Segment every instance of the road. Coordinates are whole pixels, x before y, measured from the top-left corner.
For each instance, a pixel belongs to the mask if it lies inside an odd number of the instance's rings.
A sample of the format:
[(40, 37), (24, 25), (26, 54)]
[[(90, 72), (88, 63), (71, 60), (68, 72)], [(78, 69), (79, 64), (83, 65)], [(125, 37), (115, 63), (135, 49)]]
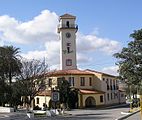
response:
[[(122, 112), (125, 113), (129, 111), (129, 108), (125, 106), (124, 108), (124, 106), (122, 107), (109, 108), (103, 109), (77, 109), (69, 111), (65, 111), (66, 114), (64, 116), (60, 116), (44, 117), (40, 117), (32, 119), (30, 120), (114, 120), (121, 117), (122, 116), (127, 115), (125, 114), (121, 114)], [(29, 120), (29, 119), (26, 115), (26, 113), (22, 112), (15, 112), (17, 113), (4, 114), (0, 114), (0, 120)], [(134, 119), (132, 120), (136, 120), (138, 119)]]

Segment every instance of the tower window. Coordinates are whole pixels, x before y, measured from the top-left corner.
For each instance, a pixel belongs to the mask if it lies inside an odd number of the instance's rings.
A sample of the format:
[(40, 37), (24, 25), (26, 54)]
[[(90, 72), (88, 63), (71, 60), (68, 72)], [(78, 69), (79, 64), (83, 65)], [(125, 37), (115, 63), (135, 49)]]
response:
[(66, 66), (72, 66), (72, 59), (67, 59), (66, 62)]
[(66, 25), (69, 29), (69, 21), (68, 22), (67, 20)]

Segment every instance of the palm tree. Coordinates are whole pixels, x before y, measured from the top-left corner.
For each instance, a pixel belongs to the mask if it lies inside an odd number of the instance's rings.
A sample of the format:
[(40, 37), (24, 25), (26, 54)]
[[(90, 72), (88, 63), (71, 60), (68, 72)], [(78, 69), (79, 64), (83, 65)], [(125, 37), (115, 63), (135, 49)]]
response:
[[(12, 95), (12, 87), (11, 82), (12, 84), (12, 78), (17, 76), (20, 72), (21, 65), (19, 52), (19, 48), (16, 48), (12, 46), (2, 46), (4, 47), (0, 47), (0, 89), (1, 87), (0, 92), (0, 98), (3, 98), (1, 99), (0, 99), (0, 103), (1, 105), (6, 103), (10, 103)], [(10, 82), (7, 82), (8, 81)]]
[(3, 46), (5, 47), (0, 47), (0, 57), (1, 59), (0, 64), (0, 68), (3, 74), (6, 78), (7, 80), (8, 78), (9, 82), (10, 86), (12, 82), (12, 78), (20, 73), (21, 63), (20, 61), (19, 48), (16, 48), (12, 46)]

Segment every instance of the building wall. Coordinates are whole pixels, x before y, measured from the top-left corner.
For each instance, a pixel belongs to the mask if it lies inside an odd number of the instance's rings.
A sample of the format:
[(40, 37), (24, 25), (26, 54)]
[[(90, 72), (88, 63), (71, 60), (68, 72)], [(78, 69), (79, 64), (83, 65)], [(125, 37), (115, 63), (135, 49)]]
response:
[[(106, 104), (113, 104), (118, 103), (118, 89), (116, 89), (117, 84), (116, 86), (117, 81), (116, 83), (116, 78), (115, 77), (105, 76), (106, 75), (102, 76), (102, 81), (103, 79), (104, 85), (103, 83), (102, 86), (101, 85), (103, 91), (105, 91), (105, 96)], [(105, 86), (104, 88), (103, 85)]]
[[(63, 75), (56, 77), (52, 77), (54, 82), (53, 87), (57, 86), (57, 78), (62, 78), (62, 77), (66, 78), (64, 79), (69, 81), (69, 77), (74, 77), (74, 85), (73, 87), (80, 89), (84, 89), (97, 90), (105, 92), (104, 95), (104, 103), (101, 103), (107, 105), (114, 104), (118, 104), (124, 102), (125, 102), (125, 98), (121, 98), (120, 96), (121, 96), (118, 90), (118, 83), (115, 77), (116, 76), (103, 75), (99, 73), (96, 74), (88, 75), (67, 75), (61, 76)], [(80, 83), (80, 78), (83, 77), (85, 78), (85, 86), (81, 86)], [(95, 98), (97, 102), (97, 105), (100, 105), (99, 100), (100, 100), (99, 95), (95, 95), (95, 93), (93, 96), (97, 97)], [(88, 95), (83, 95), (83, 106), (85, 101), (85, 100)], [(89, 79), (91, 78), (92, 80), (92, 84), (90, 87), (89, 83)], [(107, 84), (109, 87), (109, 89), (107, 89)], [(109, 96), (109, 100), (108, 98)]]
[[(79, 106), (80, 108), (84, 108), (85, 107), (85, 102), (88, 97), (93, 97), (95, 99), (96, 102), (96, 106), (104, 105), (105, 104), (105, 101), (104, 101), (104, 94), (81, 94), (79, 95)], [(103, 102), (100, 102), (100, 96), (103, 96)], [(81, 98), (81, 97), (83, 97)], [(82, 100), (81, 100), (82, 99)]]
[[(51, 98), (50, 96), (37, 96), (33, 99), (35, 99), (35, 106), (38, 106), (43, 109), (43, 103), (46, 103), (49, 108), (49, 102)], [(37, 98), (39, 98), (39, 104), (37, 104)]]
[[(118, 85), (118, 81), (115, 76), (113, 76), (101, 73), (102, 72), (88, 71), (89, 72), (94, 74), (94, 80), (96, 84), (94, 84), (94, 88), (96, 88), (98, 90), (105, 92), (105, 104), (107, 105), (112, 104), (116, 104), (120, 103), (121, 99), (120, 97), (119, 99), (120, 94), (119, 96)], [(121, 100), (123, 101), (126, 99)], [(109, 86), (109, 90), (108, 88)]]
[[(61, 78), (64, 77), (65, 79), (65, 80), (69, 81), (69, 77), (74, 77), (74, 86), (72, 87), (83, 89), (90, 89), (94, 88), (94, 84), (96, 84), (96, 81), (95, 83), (93, 75), (66, 75), (64, 76), (52, 77), (51, 80), (52, 78), (53, 82), (52, 88), (53, 87), (57, 86), (57, 78)], [(80, 78), (83, 77), (85, 78), (85, 86), (80, 86)], [(92, 86), (89, 85), (89, 79), (92, 78)]]

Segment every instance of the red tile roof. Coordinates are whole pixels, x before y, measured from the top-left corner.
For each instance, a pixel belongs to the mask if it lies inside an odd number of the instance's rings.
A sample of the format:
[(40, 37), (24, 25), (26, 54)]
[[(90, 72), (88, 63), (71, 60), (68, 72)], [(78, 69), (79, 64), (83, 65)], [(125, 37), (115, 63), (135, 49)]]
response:
[(50, 76), (54, 76), (67, 75), (95, 75), (91, 73), (83, 70), (73, 69), (71, 70), (59, 70), (51, 72), (50, 72), (46, 75)]
[(106, 92), (96, 90), (92, 90), (84, 89), (80, 89), (80, 92), (83, 94), (104, 94)]
[(93, 70), (87, 69), (84, 71), (89, 72), (94, 73), (92, 72), (97, 73), (104, 75), (112, 77), (116, 77), (116, 76), (105, 73)]

